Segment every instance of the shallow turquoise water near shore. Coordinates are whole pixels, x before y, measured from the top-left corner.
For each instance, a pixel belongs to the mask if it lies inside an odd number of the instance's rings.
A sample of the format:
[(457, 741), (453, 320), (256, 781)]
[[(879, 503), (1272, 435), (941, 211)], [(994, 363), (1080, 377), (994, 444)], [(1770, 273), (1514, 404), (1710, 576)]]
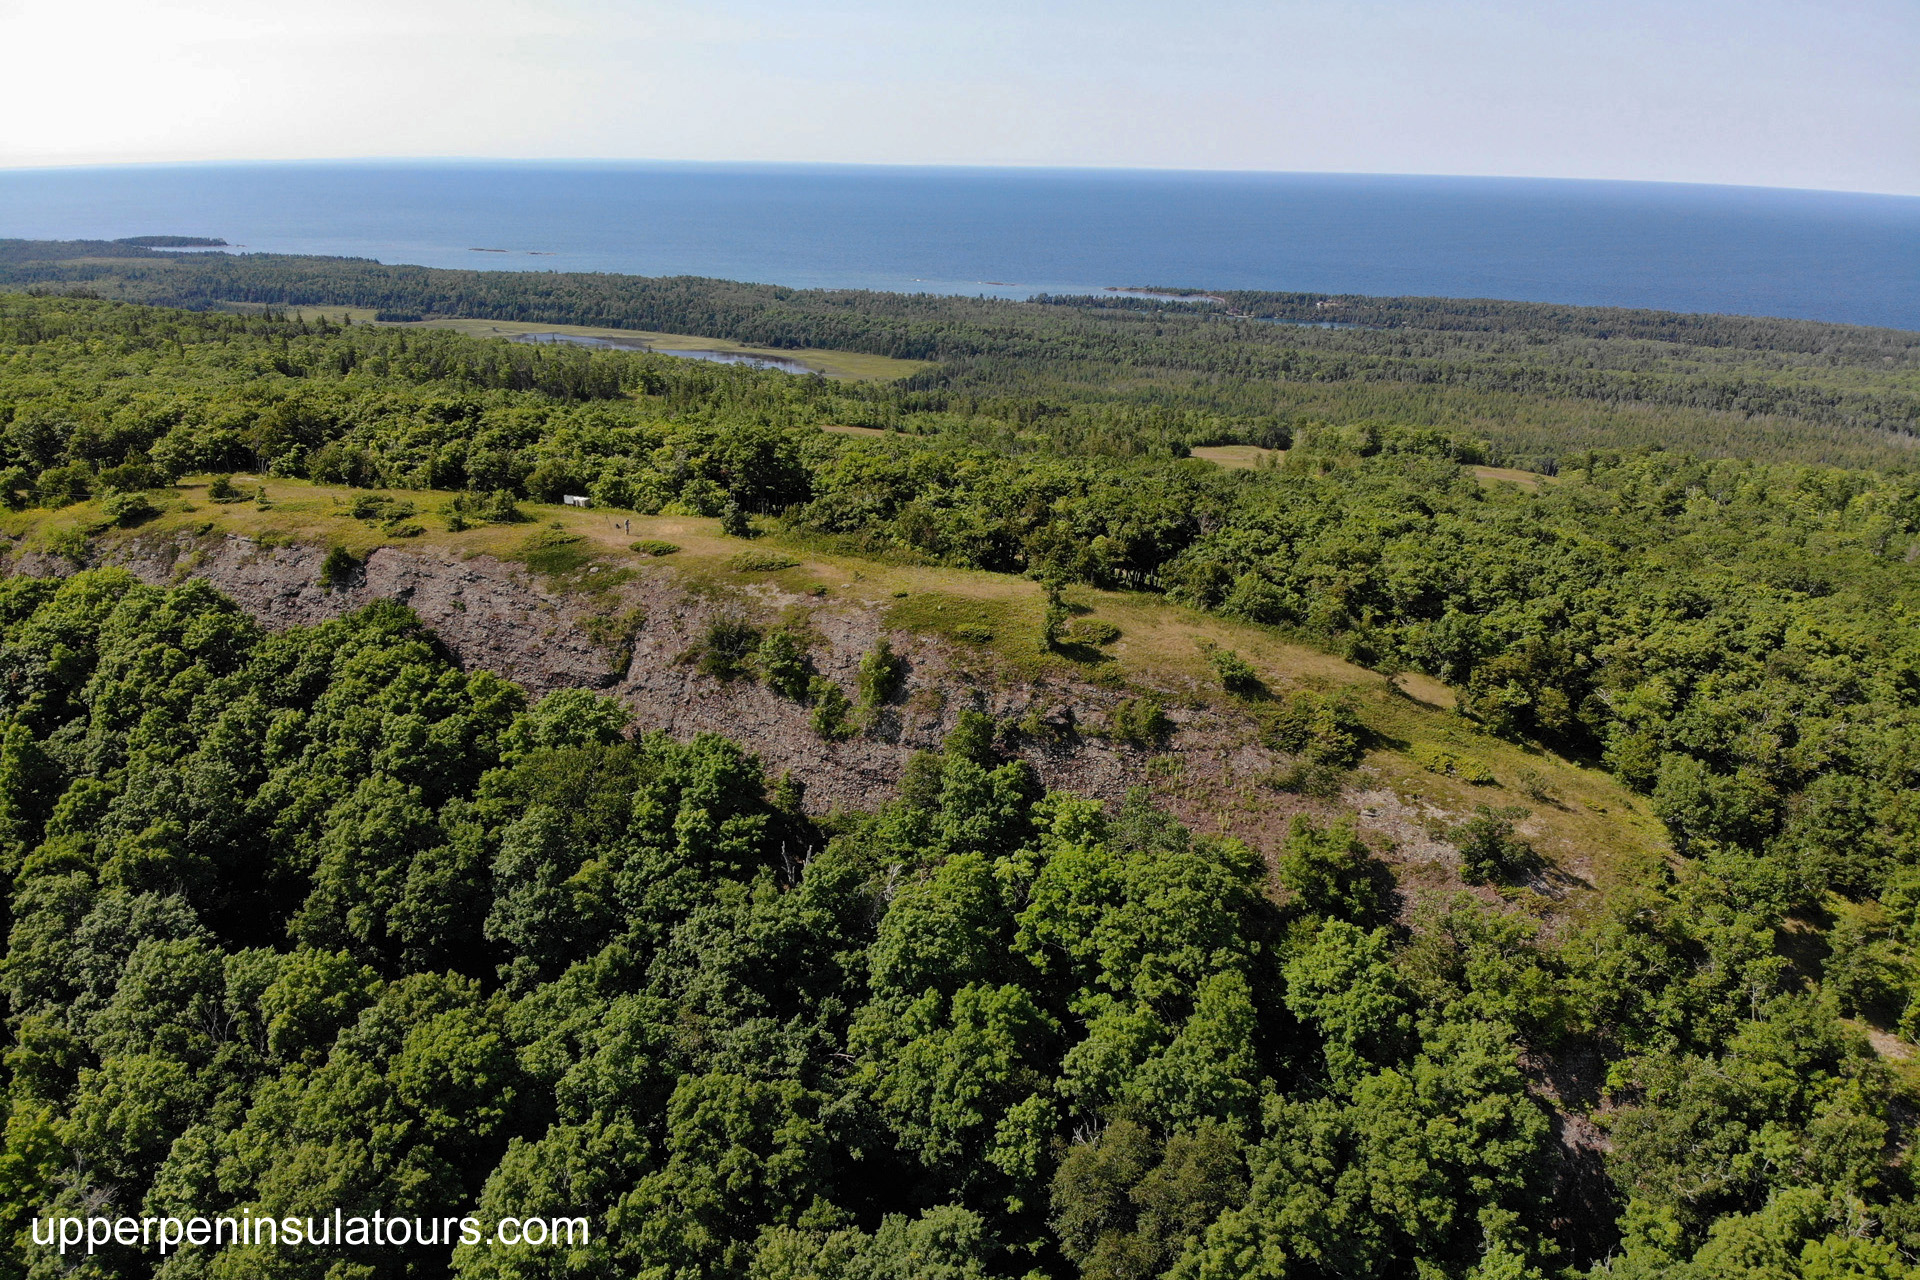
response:
[(446, 267), (703, 275), (788, 285), (1019, 296), (1130, 285), (1482, 297), (1799, 317), (1920, 329), (1920, 198), (1663, 184), (1343, 175), (745, 165), (397, 163), (173, 166), (0, 171), (0, 237), (68, 238), (171, 234), (220, 236), (251, 251), (342, 255)]

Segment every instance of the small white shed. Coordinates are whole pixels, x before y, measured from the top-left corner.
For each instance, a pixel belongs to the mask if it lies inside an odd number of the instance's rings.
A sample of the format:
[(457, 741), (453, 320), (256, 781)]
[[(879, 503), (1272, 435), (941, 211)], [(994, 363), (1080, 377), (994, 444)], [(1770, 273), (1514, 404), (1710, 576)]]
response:
[(563, 503), (569, 506), (585, 508), (591, 505), (589, 497), (577, 495), (563, 495)]

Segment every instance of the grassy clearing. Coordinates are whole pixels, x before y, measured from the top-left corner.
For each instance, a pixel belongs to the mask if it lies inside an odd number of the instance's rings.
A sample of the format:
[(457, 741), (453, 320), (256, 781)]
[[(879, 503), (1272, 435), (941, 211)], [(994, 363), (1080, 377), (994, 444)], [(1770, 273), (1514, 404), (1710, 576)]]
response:
[(1258, 469), (1268, 466), (1277, 466), (1285, 457), (1285, 451), (1249, 445), (1194, 446), (1190, 455), (1228, 469)]
[[(1525, 808), (1532, 815), (1520, 825), (1523, 834), (1560, 870), (1603, 890), (1646, 877), (1648, 863), (1666, 851), (1667, 837), (1645, 799), (1626, 790), (1610, 775), (1538, 749), (1496, 738), (1454, 712), (1441, 713), (1390, 690), (1385, 680), (1355, 690), (1362, 718), (1378, 737), (1366, 761), (1404, 802), (1458, 814), (1470, 813), (1476, 805)], [(1478, 784), (1427, 770), (1418, 758), (1437, 751), (1462, 757), (1483, 768), (1495, 781)]]
[[(639, 343), (657, 351), (709, 351), (796, 362), (832, 378), (855, 380), (890, 380), (904, 377), (929, 366), (925, 363), (862, 353), (821, 349), (775, 349), (752, 346), (727, 339), (659, 332), (574, 325), (453, 318), (427, 320), (396, 327), (427, 327), (451, 329), (475, 337), (511, 337), (536, 333), (555, 333)], [(334, 309), (315, 309), (331, 316)]]
[(1456, 707), (1455, 692), (1444, 683), (1424, 674), (1404, 671), (1395, 678), (1394, 685), (1404, 695), (1435, 710), (1450, 711)]
[[(555, 333), (609, 339), (656, 351), (711, 351), (799, 363), (830, 378), (852, 380), (893, 380), (931, 366), (929, 362), (905, 360), (857, 352), (823, 349), (779, 349), (759, 347), (723, 338), (592, 326), (449, 317), (410, 322), (378, 322), (374, 308), (342, 306), (302, 305), (270, 308), (301, 321), (322, 318), (338, 322), (348, 318), (355, 324), (379, 324), (404, 328), (443, 328), (480, 338), (507, 338), (536, 333)], [(217, 305), (236, 311), (257, 312), (269, 309), (263, 304), (225, 301)]]
[[(449, 532), (444, 514), (452, 494), (394, 491), (381, 495), (414, 507), (414, 515), (394, 524), (355, 519), (350, 510), (370, 492), (293, 480), (235, 477), (237, 486), (268, 501), (212, 504), (199, 477), (155, 497), (162, 512), (134, 529), (99, 529), (103, 516), (97, 503), (0, 515), (0, 527), (23, 549), (70, 553), (90, 531), (103, 543), (158, 534), (209, 536), (232, 533), (269, 542), (339, 546), (359, 560), (381, 545), (454, 558), (488, 555), (524, 565), (555, 590), (610, 600), (613, 587), (644, 573), (665, 573), (703, 593), (734, 594), (764, 583), (795, 595), (877, 611), (889, 628), (950, 641), (955, 663), (983, 682), (1077, 680), (1143, 693), (1200, 715), (1259, 716), (1263, 704), (1224, 692), (1205, 652), (1210, 645), (1238, 652), (1274, 696), (1305, 690), (1349, 696), (1374, 738), (1359, 777), (1365, 786), (1386, 787), (1415, 807), (1463, 815), (1479, 804), (1531, 810), (1522, 832), (1566, 873), (1605, 888), (1664, 854), (1665, 836), (1645, 804), (1604, 772), (1486, 734), (1453, 711), (1452, 689), (1429, 677), (1403, 674), (1393, 680), (1264, 629), (1169, 604), (1157, 595), (1070, 588), (1065, 594), (1076, 624), (1099, 621), (1119, 630), (1117, 639), (1048, 653), (1039, 644), (1045, 603), (1040, 585), (1023, 578), (936, 566), (878, 563), (774, 532), (749, 542), (719, 533), (719, 520), (684, 516), (642, 516), (522, 502), (528, 522)], [(1441, 754), (1469, 759), (1494, 780), (1480, 785), (1422, 767)], [(665, 559), (631, 547), (652, 540), (680, 548)]]
[(1554, 482), (1554, 477), (1519, 469), (1476, 465), (1468, 468), (1483, 485), (1492, 485), (1500, 483), (1511, 483), (1528, 490), (1537, 490), (1541, 485)]

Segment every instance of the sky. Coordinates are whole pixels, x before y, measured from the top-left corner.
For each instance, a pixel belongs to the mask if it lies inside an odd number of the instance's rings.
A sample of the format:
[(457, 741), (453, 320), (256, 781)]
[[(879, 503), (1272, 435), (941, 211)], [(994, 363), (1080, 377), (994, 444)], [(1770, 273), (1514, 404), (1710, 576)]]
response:
[(629, 159), (1170, 168), (1638, 179), (1920, 194), (1920, 0), (1264, 0), (372, 0), (91, 0), (86, 5), (0, 0), (0, 47), (10, 51), (0, 88), (0, 166), (394, 157)]

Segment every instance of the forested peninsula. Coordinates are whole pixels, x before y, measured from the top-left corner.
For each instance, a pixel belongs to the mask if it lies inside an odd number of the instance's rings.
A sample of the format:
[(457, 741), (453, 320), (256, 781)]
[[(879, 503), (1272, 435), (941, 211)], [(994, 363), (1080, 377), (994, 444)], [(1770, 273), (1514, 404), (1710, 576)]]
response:
[[(2, 1270), (18, 1277), (642, 1277), (676, 1280), (1910, 1277), (1920, 1254), (1912, 1162), (1920, 1024), (1920, 474), (1910, 467), (1920, 335), (1775, 321), (1410, 300), (1223, 294), (1207, 305), (1116, 297), (1015, 303), (788, 291), (718, 282), (446, 272), (338, 260), (170, 256), (135, 244), (0, 245), (0, 586), (0, 873), (6, 905)], [(591, 1233), (569, 1247), (245, 1245), (58, 1255), (28, 1234), (47, 1215), (316, 1215), (356, 1206), (392, 1214), (583, 1217)], [(927, 360), (904, 380), (837, 379), (460, 335), (433, 316), (625, 327)], [(512, 679), (454, 637), (494, 599), (511, 629), (601, 664)], [(657, 728), (665, 687), (703, 707), (748, 706), (737, 735)], [(813, 762), (868, 779), (870, 801), (822, 803)], [(421, 584), (436, 574), (468, 583), (433, 630)]]

